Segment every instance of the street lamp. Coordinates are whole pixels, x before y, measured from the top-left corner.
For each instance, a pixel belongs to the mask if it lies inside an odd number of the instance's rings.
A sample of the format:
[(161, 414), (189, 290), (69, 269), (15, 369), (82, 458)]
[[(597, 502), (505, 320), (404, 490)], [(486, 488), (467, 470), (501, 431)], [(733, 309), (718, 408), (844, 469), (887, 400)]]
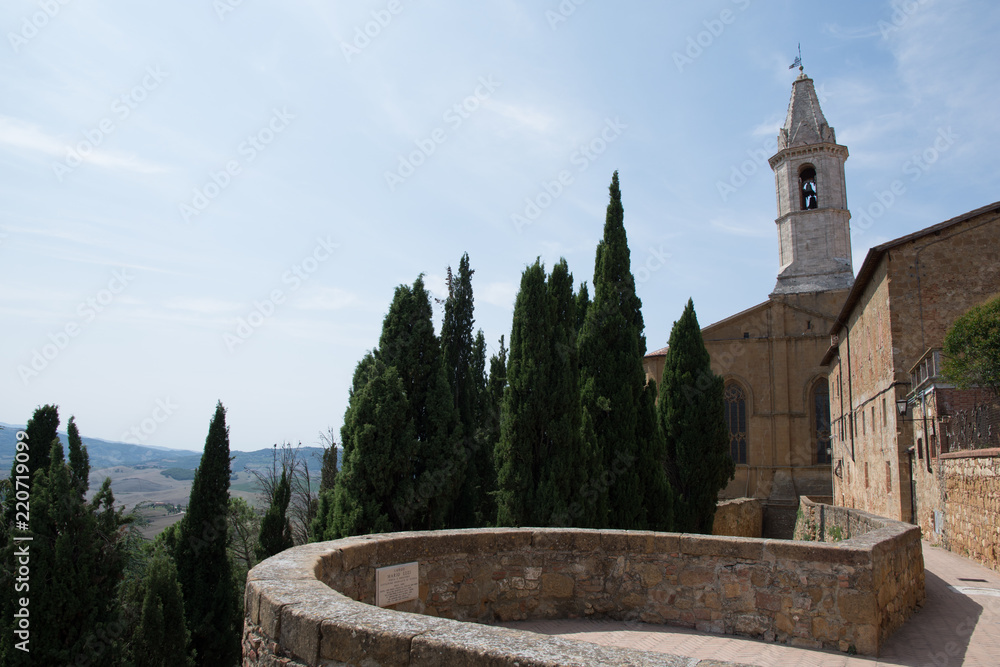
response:
[(900, 417), (905, 417), (907, 411), (908, 403), (907, 399), (903, 398), (903, 399), (896, 400), (897, 411)]

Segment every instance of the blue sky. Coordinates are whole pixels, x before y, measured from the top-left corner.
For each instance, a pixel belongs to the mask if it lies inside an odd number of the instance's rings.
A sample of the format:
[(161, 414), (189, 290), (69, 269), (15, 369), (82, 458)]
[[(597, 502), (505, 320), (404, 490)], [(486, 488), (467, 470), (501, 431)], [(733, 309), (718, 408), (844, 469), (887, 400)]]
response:
[(194, 3), (117, 3), (76, 0), (6, 0), (0, 9), (2, 97), (0, 104), (0, 421), (22, 424), (41, 403), (56, 403), (88, 436), (201, 450), (216, 399), (227, 405), (232, 448), (250, 451), (284, 441), (314, 444), (320, 431), (341, 426), (353, 366), (376, 341), (395, 286), (422, 274), (436, 296), (443, 296), (445, 270), (468, 251), (475, 274), (476, 318), (494, 353), (499, 335), (507, 335), (520, 272), (538, 256), (549, 266), (565, 256), (578, 282), (590, 280), (612, 172), (619, 169), (634, 272), (639, 282), (649, 350), (661, 347), (690, 296), (704, 325), (763, 301), (774, 287), (777, 265), (773, 176), (767, 165), (797, 71), (788, 69), (800, 41), (806, 73), (815, 80), (826, 117), (851, 153), (846, 169), (856, 271), (869, 247), (998, 200), (997, 122), (1000, 4), (983, 0), (813, 3), (753, 0), (673, 2), (382, 0), (335, 4), (316, 0), (219, 0)]

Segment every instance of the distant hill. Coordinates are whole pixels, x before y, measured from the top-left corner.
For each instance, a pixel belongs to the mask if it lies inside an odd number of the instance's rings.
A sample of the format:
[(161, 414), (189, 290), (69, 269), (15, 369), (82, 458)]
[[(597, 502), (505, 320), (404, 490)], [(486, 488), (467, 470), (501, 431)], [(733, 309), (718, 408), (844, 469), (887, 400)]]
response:
[[(201, 453), (187, 450), (177, 450), (110, 441), (82, 436), (82, 440), (87, 449), (92, 470), (114, 467), (145, 467), (171, 469), (172, 475), (183, 475), (182, 470), (194, 470), (200, 462)], [(8, 476), (16, 451), (16, 432), (25, 427), (15, 425), (1, 424), (4, 428), (0, 432), (0, 478)], [(245, 468), (258, 469), (271, 466), (273, 459), (273, 447), (250, 452), (234, 451), (231, 467), (234, 472), (240, 472)], [(301, 447), (298, 454), (307, 460), (311, 472), (315, 470), (318, 478), (321, 465), (322, 447)], [(59, 436), (63, 446), (67, 447), (67, 435), (60, 431)]]

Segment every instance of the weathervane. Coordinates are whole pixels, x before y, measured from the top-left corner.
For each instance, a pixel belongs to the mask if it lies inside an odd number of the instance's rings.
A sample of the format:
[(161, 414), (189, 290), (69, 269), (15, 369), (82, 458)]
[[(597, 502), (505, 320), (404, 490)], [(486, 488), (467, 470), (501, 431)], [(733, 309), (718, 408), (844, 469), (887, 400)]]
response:
[(799, 42), (798, 47), (798, 55), (795, 59), (793, 63), (789, 67), (789, 69), (794, 69), (797, 65), (801, 73), (805, 70), (802, 66), (801, 48), (801, 44)]

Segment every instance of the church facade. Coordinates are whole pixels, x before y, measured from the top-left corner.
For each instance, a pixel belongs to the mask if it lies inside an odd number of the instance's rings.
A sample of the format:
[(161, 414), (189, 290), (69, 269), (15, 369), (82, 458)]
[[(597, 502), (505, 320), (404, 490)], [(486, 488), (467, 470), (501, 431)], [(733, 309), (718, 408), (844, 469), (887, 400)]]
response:
[[(800, 495), (831, 499), (832, 487), (828, 369), (820, 363), (829, 346), (829, 334), (854, 282), (844, 167), (849, 151), (838, 142), (821, 109), (812, 80), (801, 73), (794, 83), (785, 123), (778, 134), (778, 152), (768, 161), (775, 174), (778, 215), (775, 219), (779, 243), (779, 270), (775, 288), (765, 301), (702, 329), (714, 372), (724, 378), (726, 416), (731, 436), (731, 453), (736, 463), (736, 477), (722, 493), (721, 498), (754, 497), (766, 501), (765, 535), (790, 537)], [(646, 355), (646, 376), (660, 380), (666, 349)]]

